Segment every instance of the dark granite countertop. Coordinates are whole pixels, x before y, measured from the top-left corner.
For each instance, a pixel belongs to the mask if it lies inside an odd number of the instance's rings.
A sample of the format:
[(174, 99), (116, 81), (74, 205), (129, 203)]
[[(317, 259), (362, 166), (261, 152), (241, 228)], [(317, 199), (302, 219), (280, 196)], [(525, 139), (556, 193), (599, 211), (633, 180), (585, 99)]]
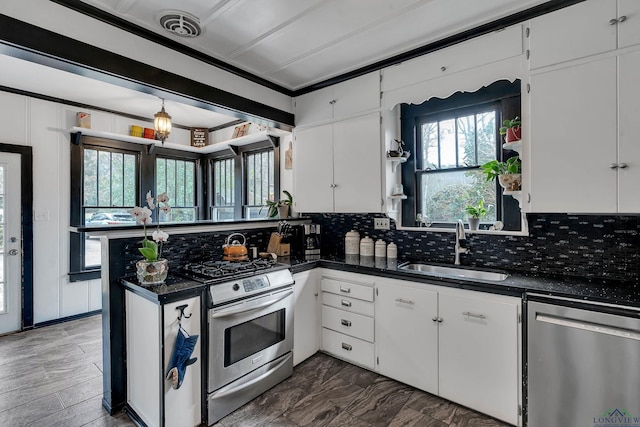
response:
[[(443, 276), (435, 277), (413, 271), (397, 269), (404, 262), (375, 265), (374, 260), (348, 260), (338, 257), (326, 257), (316, 261), (306, 261), (288, 257), (278, 259), (278, 261), (290, 265), (294, 274), (318, 267), (372, 275), (395, 279), (477, 291), (521, 297), (526, 293), (569, 298), (579, 300), (612, 304), (640, 308), (640, 287), (638, 283), (588, 279), (569, 277), (556, 277), (509, 272), (506, 281), (494, 282)], [(139, 285), (134, 277), (120, 279), (126, 288), (137, 293), (146, 298), (159, 303), (174, 301), (201, 293), (208, 286), (201, 283), (170, 274), (166, 282), (162, 285), (150, 286)]]

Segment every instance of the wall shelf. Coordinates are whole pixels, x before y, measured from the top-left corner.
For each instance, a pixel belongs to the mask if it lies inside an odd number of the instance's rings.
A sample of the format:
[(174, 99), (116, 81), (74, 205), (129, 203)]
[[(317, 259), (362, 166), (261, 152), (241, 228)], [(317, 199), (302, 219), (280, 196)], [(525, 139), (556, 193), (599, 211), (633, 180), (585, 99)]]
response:
[(387, 162), (391, 163), (392, 167), (392, 173), (396, 173), (395, 172), (397, 165), (404, 163), (407, 161), (407, 157), (387, 157)]
[(504, 190), (503, 193), (503, 195), (507, 195), (512, 197), (517, 200), (520, 206), (521, 209), (522, 207), (522, 191), (520, 190), (516, 191), (512, 191)]
[(397, 209), (397, 205), (401, 200), (405, 200), (408, 198), (407, 195), (403, 195), (395, 195), (389, 196), (392, 202), (392, 207), (395, 212)]
[(510, 150), (516, 151), (519, 155), (521, 152), (522, 144), (522, 140), (518, 140), (516, 141), (507, 143), (503, 143), (502, 147), (505, 149)]

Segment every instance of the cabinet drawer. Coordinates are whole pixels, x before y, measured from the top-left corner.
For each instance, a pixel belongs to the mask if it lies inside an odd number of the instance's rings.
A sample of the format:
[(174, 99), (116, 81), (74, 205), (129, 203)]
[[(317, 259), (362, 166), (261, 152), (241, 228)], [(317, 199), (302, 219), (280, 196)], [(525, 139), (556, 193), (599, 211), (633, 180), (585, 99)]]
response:
[(363, 285), (324, 277), (321, 282), (322, 291), (333, 293), (339, 295), (348, 296), (350, 297), (372, 302), (374, 297), (373, 293), (374, 291), (372, 286)]
[(322, 304), (350, 312), (372, 317), (374, 316), (374, 304), (370, 302), (348, 297), (326, 292), (322, 292)]
[(371, 342), (374, 342), (374, 322), (373, 318), (353, 313), (348, 312), (331, 307), (322, 305), (322, 326), (351, 336)]
[(374, 370), (374, 344), (327, 329), (323, 328), (323, 349), (328, 352), (344, 360), (349, 361), (371, 370)]

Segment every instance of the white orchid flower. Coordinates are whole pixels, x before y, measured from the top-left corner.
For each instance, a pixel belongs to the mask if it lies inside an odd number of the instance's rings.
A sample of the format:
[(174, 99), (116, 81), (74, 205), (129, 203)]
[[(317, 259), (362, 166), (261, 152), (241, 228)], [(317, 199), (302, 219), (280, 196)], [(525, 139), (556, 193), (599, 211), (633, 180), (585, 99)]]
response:
[(146, 201), (148, 205), (151, 210), (155, 209), (154, 199), (153, 199), (152, 195), (151, 190), (149, 190), (146, 195)]
[(164, 242), (168, 241), (169, 235), (169, 234), (165, 232), (158, 229), (152, 233), (152, 239), (156, 242)]
[(167, 204), (168, 203), (170, 199), (166, 192), (164, 192), (157, 196), (157, 199), (158, 203), (163, 203)]
[(163, 213), (167, 214), (171, 212), (171, 206), (167, 204), (162, 205), (164, 206), (159, 207), (159, 208)]
[(151, 219), (152, 211), (147, 207), (140, 207), (136, 206), (130, 211), (131, 215), (135, 218), (138, 223), (143, 224), (147, 224), (151, 223)]

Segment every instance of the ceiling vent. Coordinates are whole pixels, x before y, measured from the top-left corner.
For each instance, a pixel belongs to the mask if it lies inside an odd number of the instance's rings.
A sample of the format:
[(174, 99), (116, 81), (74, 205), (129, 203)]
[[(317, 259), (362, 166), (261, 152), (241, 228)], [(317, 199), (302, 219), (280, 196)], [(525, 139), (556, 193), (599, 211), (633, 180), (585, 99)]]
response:
[(162, 13), (159, 19), (160, 25), (167, 31), (182, 37), (196, 37), (202, 34), (202, 29), (198, 18), (186, 12), (180, 11), (167, 11)]

